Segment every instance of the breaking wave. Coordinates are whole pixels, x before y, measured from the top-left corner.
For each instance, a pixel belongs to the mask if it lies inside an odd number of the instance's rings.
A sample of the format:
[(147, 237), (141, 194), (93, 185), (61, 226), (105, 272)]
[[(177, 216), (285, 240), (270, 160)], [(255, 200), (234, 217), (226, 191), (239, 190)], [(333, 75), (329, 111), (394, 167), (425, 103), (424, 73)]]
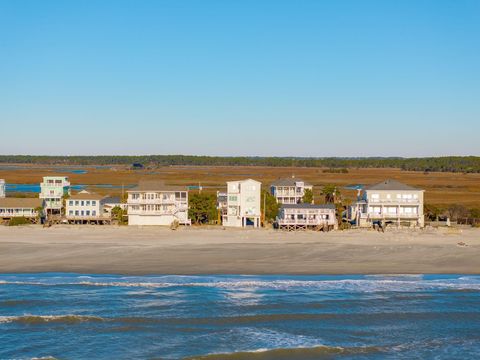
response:
[(67, 279), (55, 282), (29, 281), (16, 281), (0, 280), (0, 285), (23, 285), (46, 286), (71, 286), (104, 287), (147, 288), (157, 289), (181, 287), (217, 288), (224, 290), (261, 289), (284, 290), (302, 288), (316, 290), (341, 290), (355, 292), (368, 292), (397, 291), (405, 292), (423, 290), (445, 290), (476, 291), (480, 290), (480, 280), (465, 278), (430, 280), (425, 280), (418, 276), (402, 276), (398, 278), (391, 276), (380, 278), (349, 279), (327, 280), (265, 280), (234, 278), (222, 280), (217, 279), (209, 281), (198, 281), (194, 278), (188, 279), (194, 281), (185, 281), (181, 278), (170, 281), (155, 281), (145, 278), (140, 281), (126, 281), (92, 280), (86, 281), (82, 279)]
[(361, 354), (368, 355), (366, 354), (380, 353), (383, 349), (379, 347), (342, 347), (324, 346), (324, 345), (306, 348), (296, 348), (262, 349), (251, 351), (217, 354), (212, 354), (200, 356), (196, 356), (185, 358), (185, 360), (230, 360), (271, 360), (291, 360), (300, 359), (305, 360), (314, 359), (331, 358), (331, 356), (344, 356)]

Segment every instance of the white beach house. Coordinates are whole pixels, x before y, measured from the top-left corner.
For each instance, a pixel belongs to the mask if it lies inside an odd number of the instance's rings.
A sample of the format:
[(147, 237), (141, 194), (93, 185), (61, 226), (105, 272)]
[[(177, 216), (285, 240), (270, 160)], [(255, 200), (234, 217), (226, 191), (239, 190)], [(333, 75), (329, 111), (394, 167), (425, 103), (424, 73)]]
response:
[(313, 191), (313, 185), (310, 184), (300, 179), (294, 177), (279, 179), (272, 183), (270, 187), (270, 191), (272, 195), (276, 198), (278, 203), (283, 204), (294, 204), (301, 203), (306, 189)]
[(189, 225), (191, 221), (188, 216), (188, 191), (186, 187), (165, 185), (164, 181), (143, 181), (135, 188), (127, 191), (128, 195), (127, 206), (128, 204), (128, 225), (170, 225), (176, 221), (184, 225)]
[(249, 226), (256, 227), (260, 227), (261, 207), (260, 209), (261, 187), (261, 183), (251, 179), (239, 181), (231, 181), (227, 182), (227, 208), (226, 215), (222, 215), (222, 223), (224, 226), (235, 227), (245, 227)]
[(79, 223), (81, 224), (86, 223), (107, 224), (111, 222), (111, 213), (110, 209), (106, 209), (107, 204), (120, 201), (118, 198), (115, 200), (111, 198), (83, 190), (77, 194), (73, 194), (66, 202), (66, 218), (69, 223)]
[(338, 228), (338, 225), (336, 217), (336, 206), (333, 204), (320, 204), (318, 205), (301, 203), (303, 204), (283, 204), (276, 219), (276, 224), (279, 229), (291, 231), (298, 230), (304, 230), (308, 229), (329, 231)]
[(39, 198), (44, 201), (44, 206), (47, 216), (51, 214), (54, 215), (60, 215), (63, 207), (63, 199), (65, 195), (70, 195), (70, 183), (68, 177), (62, 176), (47, 176), (43, 177), (43, 181), (40, 185), (40, 190)]
[(350, 207), (348, 213), (349, 220), (354, 222), (357, 226), (364, 227), (372, 226), (373, 222), (378, 222), (409, 226), (424, 227), (424, 190), (407, 185), (395, 180), (386, 180), (377, 184), (366, 187), (359, 195), (357, 202)]
[(0, 198), (5, 198), (6, 196), (6, 184), (4, 179), (0, 179)]
[(17, 217), (24, 217), (28, 219), (33, 223), (37, 223), (39, 219), (43, 214), (39, 213), (41, 208), (43, 204), (42, 200), (38, 198), (16, 198), (12, 197), (6, 198), (0, 198), (0, 218), (1, 222), (7, 222), (11, 219)]

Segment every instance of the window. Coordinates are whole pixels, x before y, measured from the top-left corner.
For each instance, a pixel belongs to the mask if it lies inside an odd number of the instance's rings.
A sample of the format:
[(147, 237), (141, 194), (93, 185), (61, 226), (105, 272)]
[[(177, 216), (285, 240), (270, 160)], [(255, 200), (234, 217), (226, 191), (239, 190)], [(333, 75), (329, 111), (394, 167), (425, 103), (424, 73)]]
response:
[(70, 206), (73, 206), (74, 202), (75, 201), (70, 200), (69, 203)]
[(88, 209), (86, 212), (86, 216), (90, 216), (90, 212)]
[(74, 211), (73, 213), (73, 210), (70, 210), (69, 213), (69, 215), (73, 215)]
[(75, 212), (76, 217), (77, 216), (79, 216), (79, 212), (77, 209)]
[(84, 206), (84, 201), (81, 201), (81, 206)]
[(92, 202), (92, 206), (96, 206), (96, 202), (94, 199)]
[(87, 200), (86, 202), (86, 206), (90, 206), (90, 201)]
[(81, 216), (84, 216), (84, 211), (82, 209), (81, 214)]
[(94, 209), (92, 212), (92, 216), (96, 216), (96, 212)]
[(75, 201), (75, 206), (78, 206), (79, 205), (79, 201)]

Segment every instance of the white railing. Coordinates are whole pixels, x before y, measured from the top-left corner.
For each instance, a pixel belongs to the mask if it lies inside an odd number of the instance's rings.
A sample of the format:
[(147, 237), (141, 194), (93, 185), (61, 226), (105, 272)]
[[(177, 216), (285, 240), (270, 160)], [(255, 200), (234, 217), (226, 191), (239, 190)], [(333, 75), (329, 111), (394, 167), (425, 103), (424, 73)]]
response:
[(0, 217), (33, 217), (37, 216), (37, 212), (35, 211), (16, 211), (12, 212), (0, 211)]
[(174, 198), (163, 199), (159, 198), (155, 199), (135, 199), (129, 198), (128, 200), (128, 204), (172, 204), (181, 201), (179, 201)]
[(111, 219), (111, 216), (106, 215), (94, 216), (90, 216), (73, 215), (69, 215), (65, 217), (69, 220), (107, 220)]
[(361, 218), (382, 219), (389, 218), (396, 219), (401, 218), (399, 219), (406, 218), (417, 218), (420, 216), (417, 214), (409, 214), (403, 213), (397, 214), (387, 213), (381, 214), (383, 213), (361, 213), (360, 216)]
[(154, 216), (171, 215), (175, 215), (179, 210), (177, 209), (175, 210), (128, 210), (128, 215), (150, 215)]
[(385, 203), (391, 204), (394, 203), (405, 204), (403, 203), (415, 204), (419, 204), (419, 199), (370, 199), (369, 202), (370, 203), (380, 204)]
[(279, 225), (319, 225), (332, 223), (334, 221), (327, 219), (279, 219), (278, 222)]

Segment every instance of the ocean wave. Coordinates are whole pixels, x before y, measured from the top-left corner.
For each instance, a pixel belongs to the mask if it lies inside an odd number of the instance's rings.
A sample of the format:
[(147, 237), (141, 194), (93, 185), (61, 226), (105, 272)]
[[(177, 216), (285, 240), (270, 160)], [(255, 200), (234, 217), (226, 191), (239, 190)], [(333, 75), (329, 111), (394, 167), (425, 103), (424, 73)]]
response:
[(369, 276), (364, 279), (313, 280), (293, 279), (268, 279), (218, 278), (212, 277), (205, 281), (196, 281), (199, 277), (178, 277), (175, 281), (171, 275), (166, 282), (161, 277), (157, 281), (147, 278), (122, 278), (117, 281), (110, 279), (92, 279), (85, 280), (85, 277), (58, 279), (49, 279), (36, 281), (0, 280), (0, 285), (12, 284), (17, 285), (52, 286), (71, 286), (104, 287), (147, 288), (155, 289), (168, 288), (187, 288), (191, 287), (206, 288), (216, 288), (220, 290), (235, 290), (254, 291), (258, 289), (285, 290), (293, 289), (318, 290), (340, 290), (352, 292), (403, 292), (429, 290), (465, 290), (480, 291), (480, 278), (468, 277), (449, 279), (443, 279), (427, 280), (418, 275), (402, 275), (398, 277), (390, 276)]
[(33, 315), (11, 316), (0, 316), (0, 323), (10, 323), (31, 324), (56, 323), (60, 323), (71, 324), (85, 322), (100, 322), (106, 320), (102, 318), (97, 316), (79, 315), (67, 314), (69, 315)]
[(304, 360), (317, 359), (334, 356), (344, 356), (362, 354), (366, 355), (368, 354), (379, 353), (383, 351), (383, 348), (371, 346), (363, 347), (340, 347), (319, 345), (321, 346), (309, 347), (286, 348), (270, 349), (261, 349), (250, 351), (243, 351), (230, 353), (216, 354), (212, 354), (188, 357), (183, 360), (218, 360), (222, 359), (229, 360), (241, 360), (245, 359), (258, 360), (268, 360), (272, 359), (279, 360), (291, 360), (300, 359)]

